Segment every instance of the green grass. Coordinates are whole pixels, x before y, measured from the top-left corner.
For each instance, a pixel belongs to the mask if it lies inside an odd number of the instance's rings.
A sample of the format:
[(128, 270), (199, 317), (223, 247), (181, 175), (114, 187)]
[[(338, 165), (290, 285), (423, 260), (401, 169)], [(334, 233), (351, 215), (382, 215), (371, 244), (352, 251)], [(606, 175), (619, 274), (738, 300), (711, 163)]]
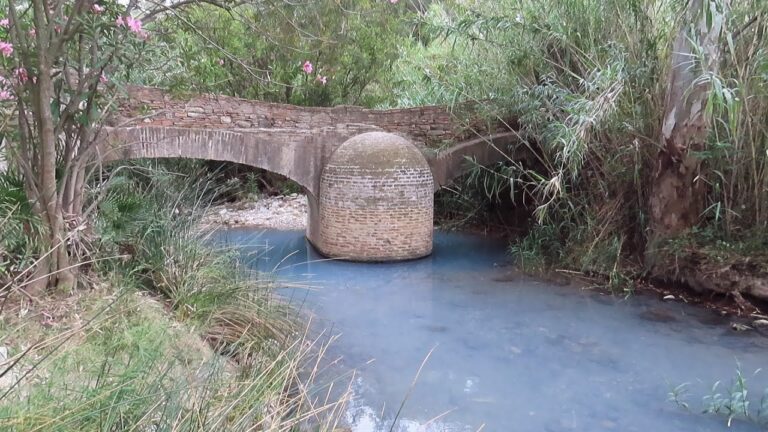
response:
[[(742, 371), (741, 365), (737, 364), (734, 376), (731, 379), (730, 385), (725, 385), (722, 381), (717, 381), (712, 385), (708, 394), (703, 396), (700, 411), (704, 414), (721, 416), (725, 418), (727, 426), (730, 427), (735, 420), (750, 422), (764, 427), (768, 425), (768, 388), (764, 389), (762, 394), (753, 395), (748, 383), (752, 377)], [(687, 400), (690, 395), (687, 382), (670, 388), (668, 400), (674, 403), (679, 407), (687, 411), (692, 410), (691, 405)], [(764, 371), (757, 370), (751, 375), (755, 376)]]
[[(204, 342), (197, 328), (173, 319), (158, 300), (131, 288), (115, 292), (84, 293), (69, 305), (87, 322), (79, 324), (72, 314), (61, 315), (66, 321), (55, 323), (56, 329), (46, 329), (28, 321), (20, 323), (1, 343), (11, 348), (11, 355), (22, 359), (14, 369), (16, 376), (27, 373), (16, 387), (0, 399), (0, 429), (10, 431), (109, 431), (122, 430), (195, 431), (292, 430), (308, 420), (314, 420), (318, 430), (331, 430), (336, 420), (321, 413), (337, 408), (334, 403), (324, 404), (308, 393), (305, 370), (324, 349), (299, 336), (290, 344), (271, 354), (259, 349), (260, 360), (243, 364), (217, 352)], [(24, 346), (34, 342), (25, 338), (34, 334), (42, 341), (25, 353)]]
[(331, 398), (324, 386), (315, 382), (326, 345), (309, 338), (298, 312), (272, 294), (275, 283), (273, 275), (246, 273), (234, 251), (222, 249), (211, 243), (212, 228), (199, 225), (200, 217), (216, 194), (209, 178), (183, 175), (141, 164), (127, 167), (94, 190), (98, 193), (92, 231), (82, 237), (92, 262), (81, 269), (82, 288), (69, 293), (55, 292), (36, 299), (23, 295), (24, 281), (7, 285), (0, 321), (0, 346), (9, 347), (11, 358), (0, 366), (5, 378), (0, 390), (0, 430), (17, 431), (235, 431), (258, 430), (291, 431), (310, 425), (316, 430), (334, 430), (345, 402), (343, 387)]

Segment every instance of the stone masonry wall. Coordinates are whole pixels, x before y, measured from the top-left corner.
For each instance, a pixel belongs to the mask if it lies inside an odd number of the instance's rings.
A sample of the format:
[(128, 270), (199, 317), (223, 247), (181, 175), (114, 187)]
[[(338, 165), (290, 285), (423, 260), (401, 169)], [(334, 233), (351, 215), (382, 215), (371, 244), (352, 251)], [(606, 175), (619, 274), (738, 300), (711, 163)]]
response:
[[(260, 102), (216, 95), (195, 95), (187, 98), (177, 97), (162, 89), (130, 86), (118, 113), (104, 130), (99, 149), (102, 160), (179, 157), (237, 162), (279, 173), (299, 183), (309, 195), (307, 237), (319, 251), (330, 257), (363, 261), (390, 261), (419, 258), (431, 254), (433, 229), (433, 191), (466, 170), (468, 157), (485, 166), (508, 157), (503, 147), (514, 141), (516, 134), (508, 132), (491, 134), (486, 138), (466, 141), (460, 121), (446, 108), (433, 106), (390, 110), (371, 110), (358, 107), (313, 108)], [(463, 143), (437, 150), (446, 141)], [(429, 148), (414, 146), (425, 143)]]
[(430, 106), (414, 108), (385, 110), (372, 110), (354, 106), (324, 107), (302, 107), (284, 104), (268, 103), (217, 95), (196, 95), (186, 98), (172, 95), (166, 90), (148, 87), (130, 86), (128, 90), (128, 98), (123, 100), (120, 107), (120, 115), (112, 120), (112, 125), (129, 126), (163, 126), (214, 129), (264, 129), (268, 128), (314, 130), (346, 124), (364, 124), (377, 126), (385, 131), (409, 137), (414, 142), (424, 144), (440, 143), (444, 140), (453, 140), (463, 132), (456, 117), (444, 107)]
[(385, 133), (366, 133), (350, 140), (340, 146), (324, 169), (321, 177), (319, 203), (319, 236), (309, 238), (322, 253), (330, 257), (360, 261), (389, 261), (419, 258), (430, 254), (432, 249), (433, 221), (433, 179), (430, 169), (420, 152), (404, 139)]

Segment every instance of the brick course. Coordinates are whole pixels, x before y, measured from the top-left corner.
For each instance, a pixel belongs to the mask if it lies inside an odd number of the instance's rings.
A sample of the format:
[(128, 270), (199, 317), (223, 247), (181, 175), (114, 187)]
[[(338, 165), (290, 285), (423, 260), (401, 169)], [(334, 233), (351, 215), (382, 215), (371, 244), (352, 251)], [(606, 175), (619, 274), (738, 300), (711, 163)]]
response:
[(438, 143), (459, 138), (464, 128), (459, 125), (455, 115), (443, 106), (429, 106), (403, 109), (373, 110), (354, 106), (320, 107), (303, 107), (285, 104), (269, 103), (218, 95), (174, 96), (164, 89), (136, 86), (128, 86), (127, 97), (121, 101), (118, 115), (111, 120), (113, 125), (148, 127), (171, 127), (217, 129), (294, 129), (311, 130), (347, 124), (359, 124), (374, 125), (382, 130), (406, 136), (414, 142), (422, 144)]
[(351, 259), (358, 261), (392, 261), (419, 258), (430, 254), (432, 250), (433, 218), (433, 179), (429, 166), (421, 153), (408, 141), (396, 135), (377, 132), (371, 132), (354, 137), (340, 146), (332, 156), (324, 168), (321, 176), (319, 200), (319, 233), (310, 239), (323, 254), (334, 258)]

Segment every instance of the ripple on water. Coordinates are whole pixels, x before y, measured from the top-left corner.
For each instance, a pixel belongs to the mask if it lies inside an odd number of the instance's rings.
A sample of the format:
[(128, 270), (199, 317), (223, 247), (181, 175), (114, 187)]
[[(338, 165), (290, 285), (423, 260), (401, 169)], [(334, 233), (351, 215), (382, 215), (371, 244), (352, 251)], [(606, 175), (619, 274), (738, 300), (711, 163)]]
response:
[(739, 360), (756, 397), (768, 384), (765, 374), (752, 375), (752, 371), (767, 365), (768, 340), (751, 333), (736, 333), (706, 311), (675, 303), (662, 303), (638, 296), (627, 300), (517, 277), (505, 265), (505, 244), (470, 235), (436, 233), (434, 256), (417, 261), (389, 264), (359, 264), (323, 260), (308, 246), (300, 232), (263, 232), (238, 228), (221, 234), (224, 241), (244, 245), (244, 251), (269, 248), (249, 264), (265, 270), (281, 267), (280, 277), (312, 282), (314, 290), (283, 289), (283, 293), (318, 316), (318, 326), (332, 327), (341, 336), (332, 348), (331, 357), (343, 357), (339, 372), (358, 369), (353, 386), (354, 396), (345, 417), (354, 432), (388, 431), (395, 414), (426, 354), (435, 347), (403, 411), (395, 431), (475, 431), (483, 425), (485, 431), (751, 431), (760, 429), (738, 421), (729, 430), (721, 418), (685, 413), (666, 400), (670, 384), (690, 383), (690, 403), (696, 408), (715, 380), (729, 381)]

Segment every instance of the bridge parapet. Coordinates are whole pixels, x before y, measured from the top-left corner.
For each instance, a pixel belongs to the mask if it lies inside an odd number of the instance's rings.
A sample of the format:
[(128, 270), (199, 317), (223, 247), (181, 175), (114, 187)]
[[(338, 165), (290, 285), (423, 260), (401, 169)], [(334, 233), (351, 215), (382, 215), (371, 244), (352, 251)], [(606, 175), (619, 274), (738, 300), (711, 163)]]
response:
[(175, 95), (166, 90), (148, 87), (128, 86), (126, 98), (122, 100), (118, 115), (111, 124), (140, 127), (169, 127), (211, 129), (286, 129), (313, 130), (352, 124), (372, 125), (384, 131), (404, 136), (417, 144), (432, 145), (461, 139), (468, 133), (456, 113), (445, 107), (437, 106), (382, 110), (375, 110), (352, 106), (322, 107), (305, 107), (283, 104), (263, 102), (218, 95)]

